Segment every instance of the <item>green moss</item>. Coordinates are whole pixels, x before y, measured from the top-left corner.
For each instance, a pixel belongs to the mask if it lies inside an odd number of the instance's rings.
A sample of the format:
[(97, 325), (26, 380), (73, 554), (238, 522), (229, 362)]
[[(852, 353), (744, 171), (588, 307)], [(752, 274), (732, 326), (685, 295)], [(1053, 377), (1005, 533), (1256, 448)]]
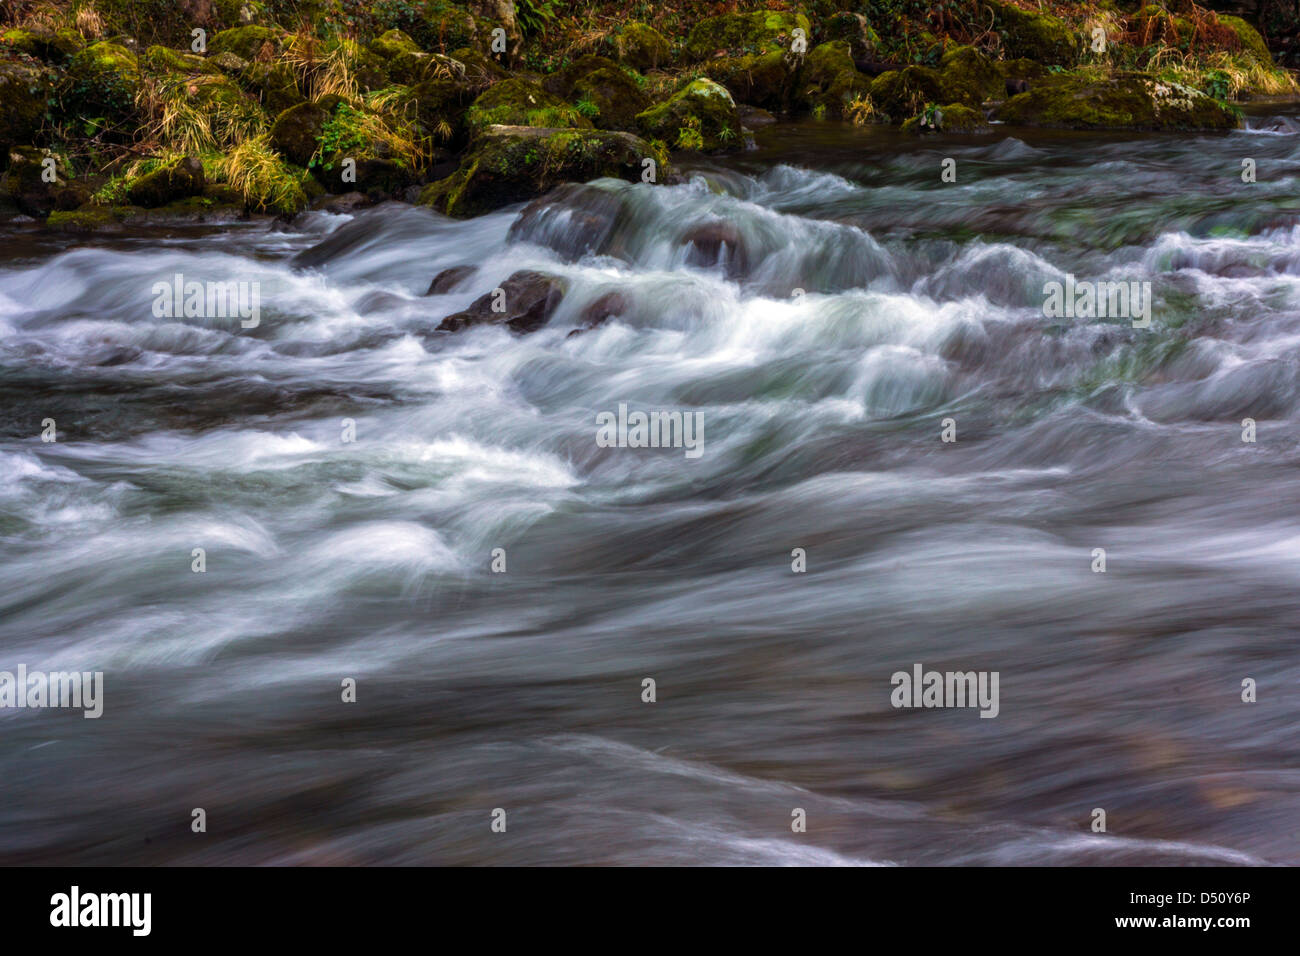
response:
[(0, 150), (5, 150), (6, 154), (0, 154), (0, 163), (7, 162), (5, 158), (10, 147), (34, 142), (47, 108), (47, 104), (54, 94), (54, 84), (48, 72), (31, 65), (14, 62), (0, 61)]
[(667, 64), (671, 55), (669, 43), (657, 30), (643, 23), (633, 22), (624, 25), (616, 36), (614, 42), (619, 60), (639, 71), (655, 69)]
[(306, 100), (298, 85), (298, 80), (291, 66), (283, 60), (267, 62), (251, 62), (237, 73), (238, 84), (257, 98), (269, 114), (273, 115)]
[(202, 163), (195, 157), (186, 157), (167, 164), (141, 176), (127, 189), (126, 196), (131, 204), (146, 208), (156, 208), (177, 200), (203, 194), (205, 179)]
[(399, 29), (391, 29), (370, 42), (369, 47), (370, 51), (377, 55), (386, 59), (393, 59), (404, 53), (418, 53), (422, 52), (417, 44), (406, 33)]
[(481, 39), (479, 25), (464, 6), (442, 0), (377, 0), (369, 5), (381, 29), (399, 29), (423, 50), (448, 52), (475, 44)]
[(638, 127), (645, 136), (676, 144), (683, 139), (683, 131), (696, 131), (699, 135), (700, 141), (698, 149), (709, 151), (737, 150), (743, 146), (740, 123), (733, 98), (724, 87), (709, 79), (701, 78), (693, 81), (666, 101), (648, 109), (637, 116)]
[(52, 212), (46, 222), (47, 227), (57, 231), (78, 233), (99, 231), (118, 226), (135, 216), (140, 211), (129, 207), (86, 204), (73, 210)]
[(213, 37), (208, 46), (208, 52), (213, 55), (230, 52), (250, 62), (260, 59), (264, 60), (279, 54), (283, 50), (285, 39), (285, 32), (275, 28), (250, 24), (222, 31)]
[(491, 125), (592, 128), (591, 122), (563, 100), (535, 84), (522, 79), (512, 78), (500, 82), (484, 91), (470, 106), (465, 117), (470, 131), (480, 130)]
[(941, 102), (945, 99), (943, 76), (933, 68), (911, 64), (900, 71), (888, 71), (875, 78), (870, 89), (871, 99), (877, 110), (889, 118), (891, 122), (897, 123), (920, 112), (927, 103)]
[(987, 100), (1002, 98), (1006, 90), (1005, 80), (994, 62), (971, 46), (958, 46), (945, 53), (940, 61), (945, 102), (960, 103), (972, 108), (977, 108)]
[(841, 40), (849, 44), (851, 55), (858, 59), (875, 59), (881, 40), (864, 15), (847, 11), (840, 11), (831, 16), (821, 24), (819, 38), (825, 41)]
[(270, 142), (272, 147), (291, 163), (303, 167), (308, 166), (317, 150), (319, 139), (326, 123), (341, 98), (329, 95), (316, 102), (303, 102), (281, 112), (276, 118), (270, 129)]
[(1107, 77), (1065, 74), (1041, 80), (1031, 89), (1010, 99), (998, 109), (996, 117), (1006, 123), (1058, 127), (1161, 130), (1176, 129), (1232, 129), (1241, 124), (1240, 114), (1225, 105), (1195, 90), (1138, 73), (1118, 73)]
[(794, 89), (795, 72), (791, 57), (780, 50), (773, 50), (767, 53), (715, 58), (703, 64), (702, 69), (707, 76), (727, 88), (737, 102), (774, 110), (784, 110), (788, 108)]
[(141, 65), (147, 71), (153, 73), (217, 73), (221, 72), (217, 64), (203, 57), (190, 53), (181, 52), (161, 45), (154, 45), (149, 47), (141, 58)]
[(866, 95), (872, 87), (872, 80), (857, 70), (854, 64), (849, 41), (836, 40), (818, 45), (808, 55), (804, 69), (799, 78), (798, 103), (819, 117), (841, 119), (849, 105), (855, 98)]
[(23, 54), (47, 61), (59, 63), (74, 55), (85, 44), (79, 34), (68, 28), (55, 29), (39, 25), (33, 25), (23, 28), (12, 28), (0, 34), (0, 50), (7, 48)]
[(990, 129), (982, 112), (960, 103), (952, 103), (945, 106), (926, 110), (902, 124), (902, 132), (916, 134), (931, 132), (967, 133), (984, 131)]
[(666, 156), (644, 141), (628, 133), (594, 130), (555, 130), (527, 127), (492, 127), (477, 138), (456, 173), (423, 189), (419, 200), (455, 217), (473, 216), (540, 195), (559, 183), (570, 181), (584, 182), (598, 177), (613, 177), (640, 182), (647, 158), (655, 160), (657, 179), (662, 182), (667, 172)]
[(632, 131), (636, 129), (635, 117), (649, 105), (649, 101), (632, 75), (607, 58), (588, 54), (558, 73), (546, 78), (543, 85), (546, 90), (574, 104), (583, 103), (587, 106), (579, 111), (600, 128)]
[(63, 106), (70, 113), (83, 119), (89, 132), (95, 129), (110, 129), (116, 139), (129, 139), (136, 131), (129, 126), (135, 115), (135, 97), (140, 84), (140, 70), (135, 56), (123, 46), (113, 42), (101, 41), (80, 50), (69, 62), (62, 91)]
[(1027, 11), (1001, 0), (982, 0), (993, 12), (995, 26), (1003, 38), (1003, 48), (1008, 58), (1028, 58), (1047, 65), (1071, 65), (1075, 63), (1082, 48), (1082, 39), (1062, 20), (1051, 15)]
[(777, 11), (760, 11), (751, 13), (734, 13), (702, 20), (693, 27), (684, 46), (685, 55), (694, 61), (709, 59), (721, 51), (736, 55), (760, 53), (775, 49), (789, 49), (794, 29), (803, 29), (805, 37), (811, 37), (811, 27), (806, 15)]
[(1257, 30), (1241, 18), (1224, 14), (1219, 14), (1218, 19), (1220, 23), (1234, 31), (1240, 42), (1243, 51), (1253, 57), (1261, 64), (1265, 66), (1273, 66), (1273, 58), (1265, 42)]

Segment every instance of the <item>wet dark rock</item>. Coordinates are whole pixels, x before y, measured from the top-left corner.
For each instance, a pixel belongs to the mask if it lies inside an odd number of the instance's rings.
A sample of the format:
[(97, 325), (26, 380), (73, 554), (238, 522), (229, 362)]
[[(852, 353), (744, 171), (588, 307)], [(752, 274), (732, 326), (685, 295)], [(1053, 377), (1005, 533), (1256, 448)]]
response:
[(585, 307), (580, 315), (579, 321), (580, 329), (575, 331), (590, 329), (601, 325), (613, 318), (617, 318), (626, 314), (630, 306), (629, 300), (622, 292), (612, 291), (602, 295)]
[(563, 184), (526, 206), (512, 225), (508, 235), (509, 242), (529, 241), (544, 246), (561, 256), (566, 261), (574, 261), (588, 254), (615, 254), (610, 248), (623, 207), (622, 197), (615, 192), (584, 184)]
[(698, 267), (711, 268), (721, 265), (728, 276), (733, 278), (744, 275), (748, 271), (749, 261), (748, 253), (738, 229), (729, 222), (718, 221), (693, 227), (683, 236), (682, 243), (690, 247), (686, 259), (687, 264)]
[(453, 290), (478, 270), (475, 266), (467, 265), (459, 265), (443, 270), (434, 277), (425, 295), (433, 295), (444, 294)]
[[(479, 325), (505, 324), (513, 331), (521, 334), (536, 331), (548, 322), (563, 298), (566, 284), (560, 278), (536, 271), (524, 270), (512, 274), (500, 287), (478, 298), (464, 311), (447, 316), (438, 326), (438, 331), (452, 332)], [(494, 305), (500, 304), (502, 311), (494, 311)]]
[(178, 200), (203, 195), (205, 180), (202, 162), (197, 157), (184, 157), (150, 172), (133, 181), (126, 194), (130, 204), (146, 208), (158, 208)]

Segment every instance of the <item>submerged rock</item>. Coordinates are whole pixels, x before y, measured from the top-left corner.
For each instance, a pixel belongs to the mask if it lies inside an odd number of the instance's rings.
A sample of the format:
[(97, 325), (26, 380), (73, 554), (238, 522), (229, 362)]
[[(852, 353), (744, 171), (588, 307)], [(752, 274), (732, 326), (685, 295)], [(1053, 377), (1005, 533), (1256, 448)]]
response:
[(682, 244), (687, 246), (686, 262), (690, 265), (705, 268), (721, 267), (729, 278), (738, 278), (748, 273), (750, 262), (750, 257), (740, 232), (733, 224), (723, 221), (716, 221), (692, 227), (682, 238)]
[(425, 296), (443, 294), (452, 291), (477, 271), (477, 267), (469, 265), (460, 265), (444, 269), (435, 276), (425, 294)]
[(492, 125), (477, 136), (455, 173), (424, 188), (419, 201), (457, 218), (472, 216), (536, 197), (559, 183), (608, 177), (640, 182), (644, 171), (653, 167), (658, 182), (666, 177), (667, 159), (642, 139), (624, 132)]
[(565, 292), (565, 284), (560, 278), (536, 271), (524, 270), (512, 274), (499, 288), (476, 299), (467, 309), (444, 318), (438, 327), (438, 331), (452, 332), (475, 326), (489, 324), (506, 324), (513, 332), (524, 333), (535, 331), (547, 323), (562, 300)]
[(902, 132), (909, 133), (941, 132), (960, 133), (981, 132), (991, 129), (982, 112), (960, 103), (953, 103), (921, 114), (906, 121), (902, 126)]
[(1028, 91), (1014, 96), (996, 110), (995, 117), (1006, 123), (1084, 129), (1092, 128), (1154, 130), (1182, 129), (1188, 130), (1237, 128), (1242, 123), (1239, 114), (1228, 106), (1196, 90), (1139, 73), (1119, 73), (1105, 77), (1068, 74), (1053, 75), (1040, 80)]

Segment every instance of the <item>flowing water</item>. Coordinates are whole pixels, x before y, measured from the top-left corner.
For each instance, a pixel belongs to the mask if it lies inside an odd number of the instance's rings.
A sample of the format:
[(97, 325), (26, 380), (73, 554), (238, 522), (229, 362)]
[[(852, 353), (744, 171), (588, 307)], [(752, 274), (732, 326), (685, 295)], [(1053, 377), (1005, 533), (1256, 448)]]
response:
[[(759, 150), (693, 166), (680, 184), (566, 186), (547, 203), (459, 222), (396, 203), (350, 215), (311, 213), (294, 223), (163, 229), (77, 240), (12, 227), (0, 239), (0, 670), (103, 671), (103, 717), (62, 709), (0, 709), (0, 861), (47, 863), (452, 863), (1063, 864), (1300, 862), (1300, 591), (1300, 122), (1263, 112), (1231, 135), (1110, 136), (1019, 131), (919, 142), (885, 131), (782, 124), (759, 131)], [(569, 290), (549, 326), (528, 336), (493, 327), (437, 334), (436, 324), (523, 268), (562, 276)], [(891, 675), (915, 666), (1000, 674), (1000, 710), (894, 708)], [(1044, 283), (1077, 279), (1151, 282), (1152, 322), (1044, 316)], [(258, 283), (262, 321), (155, 316), (153, 283), (180, 273), (188, 280)], [(599, 445), (596, 416), (619, 407), (701, 413), (703, 452)], [(585, 308), (615, 291), (624, 315), (576, 335)], [(424, 296), (436, 272), (465, 263), (478, 269), (456, 292)], [(728, 242), (690, 246), (683, 238), (720, 223)], [(1257, 161), (1258, 183), (1242, 183), (1242, 158)], [(943, 159), (956, 159), (957, 183), (940, 182)], [(793, 809), (807, 811), (807, 833), (791, 832)]]

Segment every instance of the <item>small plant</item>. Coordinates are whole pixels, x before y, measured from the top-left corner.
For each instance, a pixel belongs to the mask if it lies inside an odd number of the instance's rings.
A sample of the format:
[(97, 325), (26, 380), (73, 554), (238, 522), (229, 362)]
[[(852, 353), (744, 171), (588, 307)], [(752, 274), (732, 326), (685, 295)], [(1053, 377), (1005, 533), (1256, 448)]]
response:
[(582, 99), (576, 104), (575, 109), (580, 115), (593, 120), (599, 116), (600, 110), (598, 105), (589, 99)]
[(689, 116), (684, 121), (684, 126), (679, 128), (676, 148), (683, 150), (701, 151), (704, 147), (704, 141), (700, 126), (699, 117)]

